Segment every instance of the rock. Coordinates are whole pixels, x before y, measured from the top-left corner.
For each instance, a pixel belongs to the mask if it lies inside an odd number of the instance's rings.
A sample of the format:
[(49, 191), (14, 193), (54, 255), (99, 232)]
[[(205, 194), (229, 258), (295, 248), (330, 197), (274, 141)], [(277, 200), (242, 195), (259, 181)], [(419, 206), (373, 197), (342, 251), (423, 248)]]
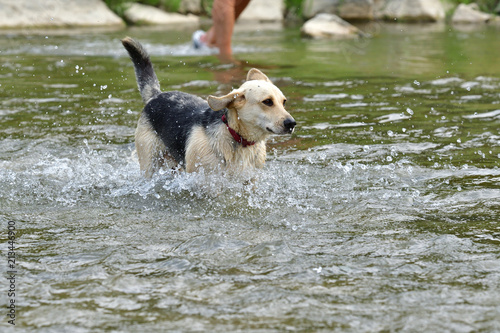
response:
[(284, 19), (284, 15), (285, 7), (284, 0), (252, 0), (241, 14), (238, 20), (241, 21), (259, 21), (263, 22), (270, 21), (281, 21)]
[(182, 0), (180, 4), (179, 11), (179, 12), (183, 14), (187, 14), (189, 13), (199, 15), (203, 13), (202, 0)]
[(390, 20), (415, 21), (425, 21), (434, 22), (443, 20), (445, 16), (445, 12), (442, 3), (438, 0), (387, 0), (385, 6), (382, 6), (382, 12), (377, 15), (378, 16)]
[(487, 22), (489, 23), (489, 24), (497, 26), (500, 26), (500, 16), (493, 16), (491, 20)]
[(303, 3), (303, 14), (305, 18), (309, 19), (313, 17), (318, 14), (322, 13), (337, 14), (337, 8), (339, 4), (339, 0), (305, 0)]
[(461, 4), (457, 7), (452, 17), (452, 23), (456, 24), (469, 23), (483, 23), (487, 22), (492, 19), (492, 15), (485, 13), (480, 11), (478, 5), (475, 3), (468, 4), (470, 5)]
[(306, 18), (310, 18), (320, 13), (324, 13), (335, 14), (346, 20), (371, 20), (374, 16), (374, 0), (306, 0), (303, 5), (303, 13)]
[(93, 26), (124, 26), (124, 21), (114, 13), (100, 0), (88, 0), (84, 1), (78, 0), (14, 0), (0, 0), (0, 27), (5, 28), (36, 27), (60, 27)]
[(301, 29), (302, 34), (309, 37), (318, 38), (350, 38), (357, 37), (361, 35), (361, 31), (357, 28), (333, 14), (324, 14), (319, 14), (314, 17), (306, 22)]
[(176, 13), (168, 13), (157, 8), (152, 6), (144, 5), (137, 3), (133, 3), (125, 10), (124, 15), (125, 19), (133, 24), (156, 25), (181, 24), (191, 24), (195, 25), (199, 24), (199, 17), (189, 14), (190, 15), (184, 15)]
[(374, 2), (374, 8), (375, 14), (383, 12), (382, 11), (382, 10), (385, 6), (385, 4), (386, 0), (373, 0)]
[(342, 19), (349, 20), (372, 20), (374, 17), (374, 4), (373, 0), (352, 0), (348, 1), (344, 1), (338, 8), (338, 14)]
[(303, 5), (303, 14), (306, 18), (310, 18), (320, 13), (324, 13), (335, 14), (346, 20), (371, 20), (374, 16), (374, 1), (378, 0), (306, 0)]

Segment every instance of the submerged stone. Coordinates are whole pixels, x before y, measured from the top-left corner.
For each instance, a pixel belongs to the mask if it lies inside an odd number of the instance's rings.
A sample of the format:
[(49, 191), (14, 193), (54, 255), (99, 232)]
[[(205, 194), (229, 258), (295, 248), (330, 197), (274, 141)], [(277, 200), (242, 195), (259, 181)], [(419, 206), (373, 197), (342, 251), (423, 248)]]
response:
[(301, 33), (305, 36), (315, 38), (353, 38), (358, 37), (362, 34), (360, 30), (337, 16), (332, 14), (319, 14), (305, 23), (301, 29)]
[(460, 4), (455, 11), (452, 17), (452, 23), (456, 24), (467, 23), (485, 23), (489, 21), (492, 17), (492, 15), (485, 13), (480, 11), (478, 5), (475, 3), (473, 3), (468, 5), (464, 4)]

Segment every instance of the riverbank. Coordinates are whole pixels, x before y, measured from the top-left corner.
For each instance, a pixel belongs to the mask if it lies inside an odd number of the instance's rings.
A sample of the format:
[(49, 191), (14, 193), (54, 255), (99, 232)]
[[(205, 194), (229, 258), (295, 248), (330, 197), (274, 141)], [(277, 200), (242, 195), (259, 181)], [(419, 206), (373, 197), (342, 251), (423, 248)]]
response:
[[(18, 0), (14, 2), (7, 0), (0, 0), (0, 29), (81, 27), (100, 26), (153, 25), (169, 25), (186, 24), (198, 27), (203, 18), (209, 19), (211, 9), (210, 1), (190, 0), (170, 1), (166, 0), (150, 1), (114, 1), (90, 0), (86, 1), (70, 0)], [(494, 10), (500, 10), (497, 0), (483, 0), (466, 6), (459, 0), (310, 0), (282, 0), (270, 2), (265, 0), (252, 0), (240, 18), (240, 21), (284, 22), (288, 24), (301, 24), (319, 14), (332, 14), (350, 22), (381, 20), (393, 22), (448, 22), (456, 24), (485, 23), (499, 22)], [(144, 2), (155, 3), (156, 6), (145, 5)]]

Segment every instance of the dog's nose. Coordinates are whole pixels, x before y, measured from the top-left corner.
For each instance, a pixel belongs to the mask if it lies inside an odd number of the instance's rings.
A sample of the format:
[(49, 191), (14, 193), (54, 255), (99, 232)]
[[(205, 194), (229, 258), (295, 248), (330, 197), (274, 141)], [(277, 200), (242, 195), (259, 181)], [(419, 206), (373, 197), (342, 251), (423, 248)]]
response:
[(288, 118), (284, 120), (284, 123), (283, 123), (286, 130), (287, 131), (290, 133), (292, 133), (294, 128), (296, 125), (296, 121), (292, 118)]

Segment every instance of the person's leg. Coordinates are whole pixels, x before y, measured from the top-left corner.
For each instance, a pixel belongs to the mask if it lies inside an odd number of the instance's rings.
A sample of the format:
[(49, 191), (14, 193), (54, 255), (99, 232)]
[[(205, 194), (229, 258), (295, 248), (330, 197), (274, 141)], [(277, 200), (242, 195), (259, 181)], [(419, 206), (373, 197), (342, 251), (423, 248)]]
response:
[(220, 57), (224, 60), (229, 60), (232, 54), (231, 45), (231, 40), (234, 28), (235, 20), (235, 10), (236, 0), (215, 0), (213, 4), (212, 14), (213, 24), (213, 38), (215, 38), (215, 44), (219, 49)]
[(236, 20), (247, 6), (250, 0), (214, 0), (212, 12), (213, 25), (202, 38), (203, 42), (210, 46), (217, 46), (219, 49), (221, 60), (227, 61), (232, 59), (231, 39), (233, 34), (234, 26)]
[(215, 47), (216, 46), (216, 42), (214, 30), (213, 25), (201, 38), (201, 39), (203, 42), (204, 43), (211, 47)]

